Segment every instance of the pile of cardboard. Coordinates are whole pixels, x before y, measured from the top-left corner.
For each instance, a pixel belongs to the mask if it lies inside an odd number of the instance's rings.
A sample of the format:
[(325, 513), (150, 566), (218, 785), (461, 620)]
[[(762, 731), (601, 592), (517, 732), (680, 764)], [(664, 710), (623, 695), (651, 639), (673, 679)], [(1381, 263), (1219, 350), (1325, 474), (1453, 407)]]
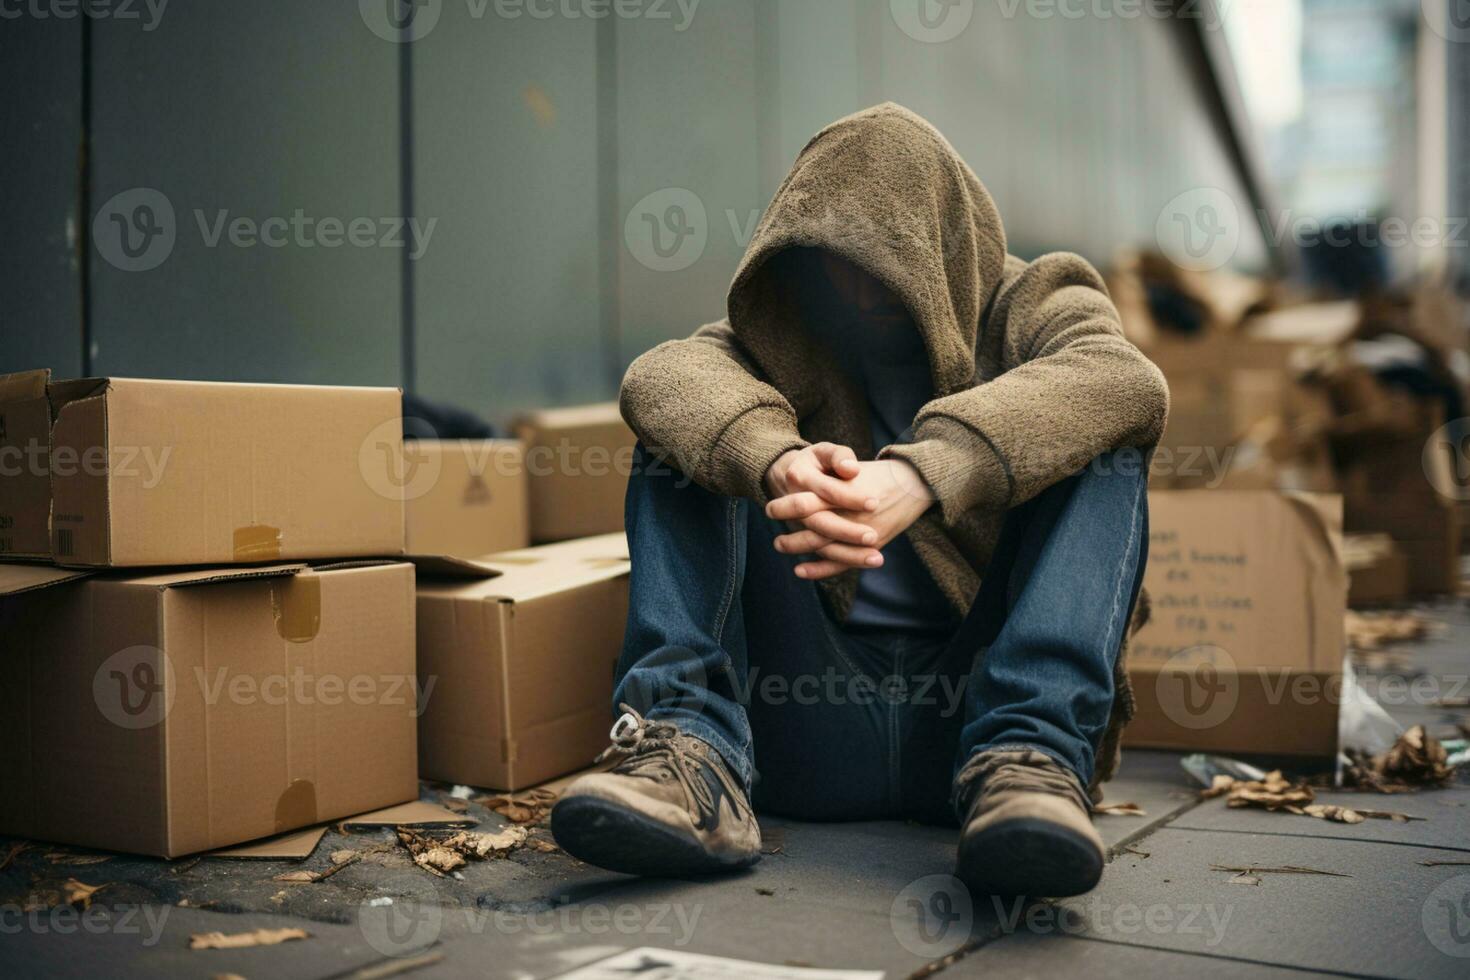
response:
[[(1327, 756), (1335, 751), (1346, 605), (1400, 602), (1408, 596), (1457, 592), (1465, 493), (1465, 447), (1449, 445), (1439, 400), (1396, 386), (1361, 362), (1361, 343), (1391, 333), (1437, 364), (1465, 344), (1463, 312), (1443, 291), (1427, 288), (1400, 302), (1293, 300), (1280, 287), (1236, 275), (1185, 272), (1156, 256), (1126, 256), (1108, 279), (1127, 333), (1163, 371), (1172, 391), (1169, 425), (1150, 469), (1151, 551), (1145, 582), (1154, 599), (1154, 619), (1139, 635), (1130, 669), (1139, 716), (1128, 732), (1129, 744), (1215, 751)], [(1444, 391), (1458, 384), (1443, 370), (1434, 377)]]
[[(417, 799), (419, 775), (512, 790), (587, 765), (605, 737), (612, 675), (626, 613), (626, 545), (620, 532), (623, 469), (584, 478), (594, 462), (633, 444), (610, 406), (594, 406), (566, 418), (531, 418), (521, 430), (533, 446), (552, 445), (583, 467), (528, 466), (527, 442), (504, 440), (404, 444), (398, 389), (208, 383), (110, 378), (57, 381), (40, 371), (0, 377), (0, 626), (6, 681), (0, 699), (0, 833), (171, 857), (250, 841)], [(538, 499), (576, 500), (574, 521), (537, 526)], [(544, 548), (525, 545), (566, 531), (613, 534)], [(78, 800), (106, 801), (105, 818)]]

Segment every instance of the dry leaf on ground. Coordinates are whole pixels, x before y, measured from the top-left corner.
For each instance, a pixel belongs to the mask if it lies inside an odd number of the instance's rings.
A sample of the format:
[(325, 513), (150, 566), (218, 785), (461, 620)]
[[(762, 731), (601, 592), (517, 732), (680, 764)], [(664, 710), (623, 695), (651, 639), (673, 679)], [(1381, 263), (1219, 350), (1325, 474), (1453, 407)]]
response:
[(1442, 744), (1427, 733), (1422, 725), (1415, 725), (1403, 733), (1392, 747), (1384, 753), (1368, 758), (1348, 750), (1349, 764), (1344, 769), (1344, 782), (1348, 787), (1387, 793), (1412, 792), (1425, 787), (1445, 787), (1453, 780), (1455, 770), (1447, 764), (1448, 755)]
[(1130, 802), (1122, 803), (1106, 803), (1098, 804), (1093, 807), (1093, 812), (1105, 815), (1146, 816), (1146, 812), (1136, 803)]
[(491, 810), (504, 816), (513, 823), (519, 824), (540, 823), (547, 817), (559, 794), (555, 791), (544, 789), (535, 789), (519, 794), (505, 794), (488, 797), (478, 797), (474, 800)]
[(96, 885), (90, 885), (70, 877), (63, 885), (65, 902), (80, 909), (84, 910), (89, 907), (94, 894), (102, 889), (107, 887), (108, 883)]
[(5, 870), (13, 861), (18, 855), (32, 846), (29, 841), (17, 841), (10, 846), (3, 858), (0, 858), (0, 871)]
[(191, 934), (188, 945), (191, 950), (212, 949), (231, 949), (273, 945), (293, 940), (303, 940), (311, 936), (304, 929), (287, 927), (274, 929), (262, 928), (245, 932), (227, 934), (218, 932)]
[(99, 864), (111, 860), (112, 855), (106, 854), (85, 854), (61, 851), (54, 851), (45, 854), (45, 860), (52, 864), (69, 865), (75, 866)]

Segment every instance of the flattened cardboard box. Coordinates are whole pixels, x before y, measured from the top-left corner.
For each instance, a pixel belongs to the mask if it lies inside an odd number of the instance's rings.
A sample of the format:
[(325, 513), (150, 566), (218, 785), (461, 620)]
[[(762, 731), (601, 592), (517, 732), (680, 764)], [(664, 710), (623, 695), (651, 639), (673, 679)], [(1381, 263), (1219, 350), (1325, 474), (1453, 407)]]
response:
[(417, 798), (414, 633), (414, 570), (409, 564), (361, 563), (312, 569), (300, 565), (200, 570), (139, 577), (102, 576), (41, 566), (0, 565), (0, 657), (6, 677), (0, 696), (0, 833), (91, 847), (172, 857), (247, 841)]
[(404, 443), (406, 472), (414, 472), (406, 491), (407, 553), (417, 555), (442, 555), (468, 558), (527, 547), (530, 543), (529, 514), (524, 445), (517, 440), (409, 440)]
[(1151, 531), (1145, 584), (1152, 598), (1152, 617), (1131, 645), (1129, 668), (1138, 710), (1124, 736), (1128, 746), (1330, 757), (1336, 753), (1347, 587), (1341, 543), (1342, 507), (1339, 496), (1264, 491), (1150, 491)]
[[(421, 689), (433, 690), (420, 721), (420, 773), (427, 778), (503, 790), (519, 790), (589, 765), (606, 744), (612, 717), (613, 672), (621, 649), (628, 604), (627, 539), (619, 533), (496, 555), (457, 568), (419, 563), (418, 616), (418, 665)], [(446, 572), (479, 576), (474, 578), (441, 577)]]
[(404, 548), (401, 394), (397, 389), (106, 379), (91, 379), (52, 386), (51, 548), (58, 563), (77, 567), (223, 564), (265, 561), (402, 555)]
[(50, 557), (48, 521), (50, 509), (49, 462), (51, 411), (47, 393), (50, 370), (36, 370), (0, 376), (0, 561), (18, 558), (45, 559)]
[(531, 536), (534, 543), (557, 542), (623, 530), (623, 507), (636, 437), (622, 419), (617, 404), (610, 402), (577, 407), (541, 410), (521, 417), (515, 425), (516, 433), (525, 443), (531, 510)]

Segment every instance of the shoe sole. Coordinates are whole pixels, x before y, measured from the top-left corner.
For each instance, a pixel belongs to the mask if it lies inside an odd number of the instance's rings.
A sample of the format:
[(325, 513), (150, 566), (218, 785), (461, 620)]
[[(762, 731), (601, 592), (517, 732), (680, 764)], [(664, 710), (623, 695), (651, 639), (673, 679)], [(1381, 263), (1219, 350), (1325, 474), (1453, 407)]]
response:
[(606, 870), (648, 877), (684, 877), (728, 872), (749, 866), (759, 860), (759, 853), (746, 857), (722, 857), (711, 854), (696, 842), (658, 822), (620, 805), (597, 797), (585, 796), (567, 798), (557, 803), (551, 813), (551, 831), (558, 845), (573, 857)]
[(1102, 854), (1091, 840), (1053, 822), (1037, 818), (1023, 817), (1000, 822), (961, 842), (957, 862), (957, 875), (973, 892), (1007, 896), (1064, 897), (1082, 894), (1094, 888), (1101, 878), (1104, 862)]

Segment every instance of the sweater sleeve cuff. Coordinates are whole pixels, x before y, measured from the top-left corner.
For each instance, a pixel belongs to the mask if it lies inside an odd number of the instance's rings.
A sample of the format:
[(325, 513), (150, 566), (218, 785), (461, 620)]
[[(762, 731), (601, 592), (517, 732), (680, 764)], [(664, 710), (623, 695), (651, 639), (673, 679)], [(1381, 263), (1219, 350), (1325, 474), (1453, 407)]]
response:
[(763, 479), (771, 465), (787, 451), (806, 447), (810, 444), (799, 435), (790, 414), (774, 406), (756, 406), (736, 418), (719, 437), (710, 457), (712, 484), (729, 490), (732, 495), (748, 497), (764, 504), (768, 499)]
[(880, 453), (880, 458), (903, 459), (915, 467), (934, 493), (941, 506), (945, 522), (952, 525), (971, 510), (1001, 511), (1008, 507), (1013, 494), (1013, 481), (1005, 461), (990, 441), (970, 428), (944, 416), (929, 416), (918, 426), (915, 442), (890, 445)]

